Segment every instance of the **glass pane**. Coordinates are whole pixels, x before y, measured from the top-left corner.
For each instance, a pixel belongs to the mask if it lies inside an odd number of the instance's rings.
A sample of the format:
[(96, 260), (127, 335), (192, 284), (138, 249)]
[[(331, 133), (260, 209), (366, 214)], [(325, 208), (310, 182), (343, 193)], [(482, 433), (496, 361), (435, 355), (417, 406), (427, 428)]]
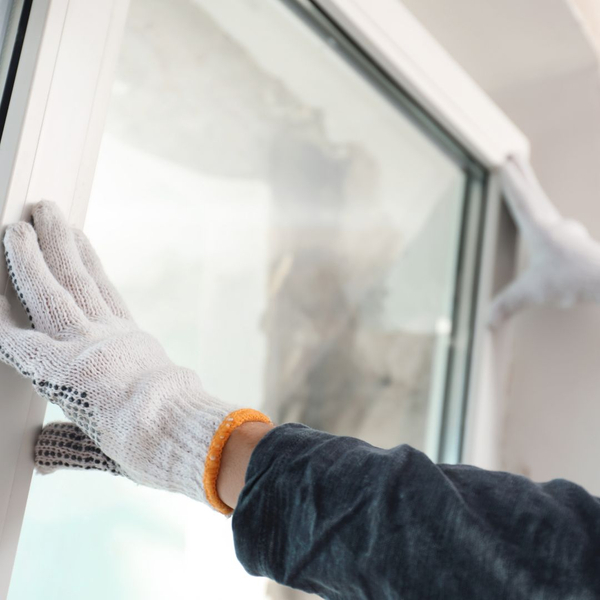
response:
[[(433, 136), (375, 87), (349, 56), (312, 30), (282, 3), (133, 0), (85, 228), (140, 325), (161, 339), (174, 361), (199, 371), (208, 390), (233, 403), (242, 403), (266, 411), (276, 422), (297, 421), (335, 433), (355, 435), (384, 448), (407, 442), (436, 456), (439, 445), (454, 330), (456, 287), (469, 178), (460, 163), (434, 141)], [(235, 557), (228, 520), (186, 498), (140, 487), (124, 480), (94, 473), (59, 473), (33, 482), (9, 600), (144, 599), (292, 598), (292, 593), (245, 574)], [(48, 408), (48, 421), (62, 417), (54, 407)]]
[(31, 0), (1, 0), (0, 5), (0, 125), (0, 139), (3, 130), (21, 49), (31, 5)]

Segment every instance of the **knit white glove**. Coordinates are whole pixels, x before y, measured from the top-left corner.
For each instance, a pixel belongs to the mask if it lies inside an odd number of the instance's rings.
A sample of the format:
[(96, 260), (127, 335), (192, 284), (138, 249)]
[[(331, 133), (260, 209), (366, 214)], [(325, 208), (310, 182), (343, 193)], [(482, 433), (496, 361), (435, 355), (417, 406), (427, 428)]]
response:
[(51, 424), (41, 434), (36, 450), (38, 468), (46, 471), (65, 466), (95, 467), (122, 474), (141, 484), (182, 493), (207, 503), (226, 514), (232, 511), (218, 499), (216, 481), (222, 448), (232, 430), (245, 421), (271, 422), (263, 413), (249, 409), (238, 409), (208, 395), (195, 372), (172, 364), (157, 340), (137, 327), (124, 304), (105, 275), (98, 259), (83, 233), (71, 230), (53, 203), (41, 202), (33, 209), (34, 228), (24, 221), (8, 227), (4, 239), (7, 267), (15, 290), (35, 329), (22, 329), (10, 318), (8, 301), (0, 296), (0, 357), (31, 379), (38, 393), (61, 407), (65, 414), (81, 431), (69, 424)]
[(578, 302), (600, 302), (600, 244), (592, 239), (583, 225), (575, 221), (564, 219), (547, 197), (528, 162), (522, 158), (510, 157), (501, 170), (501, 185), (510, 210), (530, 252), (530, 262), (526, 270), (497, 297), (492, 304), (489, 321), (492, 327), (496, 327), (504, 320), (520, 310), (533, 305), (551, 305), (561, 307), (568, 307)]

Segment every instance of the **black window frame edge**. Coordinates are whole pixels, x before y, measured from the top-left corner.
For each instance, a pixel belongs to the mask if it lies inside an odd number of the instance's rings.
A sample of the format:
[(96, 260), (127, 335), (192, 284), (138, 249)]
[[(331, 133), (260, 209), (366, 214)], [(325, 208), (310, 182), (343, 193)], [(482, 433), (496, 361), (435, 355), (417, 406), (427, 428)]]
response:
[(2, 140), (11, 99), (19, 64), (33, 2), (33, 0), (24, 0), (20, 15), (6, 78), (0, 102), (0, 144)]

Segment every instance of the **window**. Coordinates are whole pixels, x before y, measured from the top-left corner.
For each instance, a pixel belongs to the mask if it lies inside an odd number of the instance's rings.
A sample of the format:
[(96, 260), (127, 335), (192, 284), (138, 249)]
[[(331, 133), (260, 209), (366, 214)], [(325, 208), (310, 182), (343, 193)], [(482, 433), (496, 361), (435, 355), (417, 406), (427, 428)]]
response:
[[(460, 437), (460, 414), (448, 431), (444, 412), (462, 406), (469, 342), (471, 296), (476, 268), (473, 258), (480, 222), (483, 172), (430, 123), (425, 130), (409, 101), (344, 38), (319, 19), (302, 20), (282, 4), (188, 2), (136, 2), (132, 4), (86, 224), (87, 231), (140, 325), (162, 340), (175, 361), (198, 370), (208, 389), (229, 401), (261, 408), (278, 422), (297, 421), (335, 433), (355, 435), (383, 447), (407, 442), (438, 457), (440, 434)], [(190, 501), (97, 474), (63, 473), (33, 480), (9, 600), (75, 598), (217, 598), (225, 577), (229, 584), (225, 595), (264, 598), (265, 581), (249, 580), (235, 559), (226, 521)], [(59, 409), (49, 406), (47, 420), (62, 419)]]
[[(378, 46), (386, 34), (356, 28), (356, 10), (372, 12), (373, 23), (420, 31), (395, 0), (359, 7), (335, 0), (216, 3), (206, 0), (132, 1), (90, 202), (86, 230), (140, 325), (160, 338), (174, 361), (198, 370), (208, 390), (229, 401), (261, 408), (279, 422), (297, 420), (332, 432), (354, 435), (384, 447), (407, 442), (446, 462), (460, 460), (471, 366), (479, 272), (494, 258), (489, 244), (480, 252), (484, 216), (489, 230), (488, 192), (495, 181), (485, 171), (522, 142), (511, 127), (450, 62), (443, 60), (431, 39), (400, 36), (390, 52)], [(12, 600), (88, 598), (255, 598), (284, 597), (274, 584), (247, 577), (235, 559), (228, 521), (186, 498), (140, 487), (125, 480), (92, 473), (62, 473), (33, 479), (8, 598)], [(36, 102), (11, 103), (38, 112), (23, 118), (29, 134), (20, 138), (17, 118), (9, 119), (12, 143), (25, 138), (35, 159), (31, 186), (17, 177), (22, 195), (4, 204), (4, 223), (20, 218), (25, 203), (42, 197), (58, 199), (75, 223), (82, 222), (101, 125), (103, 97), (112, 81), (110, 64), (119, 42), (124, 3), (41, 2), (31, 6), (36, 35), (26, 54), (29, 73), (44, 60), (31, 77)], [(0, 420), (0, 430), (11, 433), (10, 457), (0, 460), (0, 564), (0, 596), (7, 580), (31, 466), (27, 456), (43, 406), (39, 399), (23, 407), (14, 398), (32, 393), (22, 380), (7, 392), (7, 407), (21, 419)], [(30, 82), (19, 65), (19, 100), (27, 99)], [(450, 106), (454, 83), (461, 86), (461, 107)], [(409, 69), (399, 56), (398, 49), (414, 53)], [(386, 7), (400, 18), (386, 21), (377, 13)], [(435, 89), (425, 83), (441, 71), (445, 74)], [(4, 504), (15, 517), (7, 535)], [(49, 406), (46, 421), (64, 418)], [(10, 487), (18, 474), (18, 495)], [(11, 174), (0, 171), (0, 184)]]

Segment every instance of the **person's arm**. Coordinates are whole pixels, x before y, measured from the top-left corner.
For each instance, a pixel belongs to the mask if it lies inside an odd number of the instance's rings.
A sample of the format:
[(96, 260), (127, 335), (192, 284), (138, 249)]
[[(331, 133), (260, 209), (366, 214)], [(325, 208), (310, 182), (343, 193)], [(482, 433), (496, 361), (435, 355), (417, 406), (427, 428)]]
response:
[(248, 572), (333, 600), (442, 599), (446, 600), (581, 599), (600, 598), (600, 501), (575, 484), (562, 480), (537, 485), (524, 477), (465, 466), (435, 465), (422, 453), (404, 444), (386, 451), (354, 438), (334, 436), (295, 423), (277, 426), (262, 437), (251, 454), (243, 488), (234, 511), (232, 523), (237, 555)]
[(238, 502), (238, 498), (245, 483), (245, 477), (252, 452), (258, 443), (274, 426), (270, 424), (254, 422), (247, 422), (233, 431), (223, 450), (217, 484), (217, 489), (220, 499), (231, 508), (235, 508)]

